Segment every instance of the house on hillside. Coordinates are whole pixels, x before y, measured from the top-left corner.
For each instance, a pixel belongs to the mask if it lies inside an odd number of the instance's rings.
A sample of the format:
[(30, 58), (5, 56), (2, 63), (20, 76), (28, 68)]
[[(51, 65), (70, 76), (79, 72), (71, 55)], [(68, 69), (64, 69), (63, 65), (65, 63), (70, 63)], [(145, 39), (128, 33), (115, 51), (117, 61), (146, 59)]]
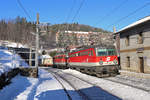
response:
[[(120, 44), (120, 47), (117, 48), (120, 48), (120, 56), (121, 66), (121, 70), (123, 70), (123, 74), (125, 72), (138, 72), (135, 74), (140, 73), (146, 73), (150, 74), (150, 16), (148, 16), (129, 25), (119, 31), (114, 34), (117, 36), (119, 36), (120, 40), (118, 44)], [(118, 39), (117, 37), (116, 39)]]

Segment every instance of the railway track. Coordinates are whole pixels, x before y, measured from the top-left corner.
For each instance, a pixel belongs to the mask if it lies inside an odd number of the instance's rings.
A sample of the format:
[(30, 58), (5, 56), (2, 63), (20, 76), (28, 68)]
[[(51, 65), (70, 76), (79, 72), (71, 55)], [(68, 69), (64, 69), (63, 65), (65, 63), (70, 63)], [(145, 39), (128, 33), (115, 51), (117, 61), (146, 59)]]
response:
[[(113, 82), (122, 84), (128, 86), (138, 89), (142, 90), (146, 92), (150, 92), (150, 89), (148, 88), (143, 87), (141, 86), (137, 86), (134, 84), (125, 83), (126, 80), (128, 80), (120, 77), (115, 77), (115, 79), (111, 79), (106, 77), (107, 78), (103, 78), (103, 80), (105, 80)], [(90, 84), (92, 84), (98, 87), (100, 86), (95, 85), (97, 84), (91, 83), (89, 81), (83, 80), (85, 81)], [(141, 81), (129, 80), (134, 83), (134, 82), (138, 82), (141, 83)], [(124, 80), (124, 82), (119, 81), (119, 78), (120, 79)], [(82, 80), (84, 79), (82, 79), (78, 77), (74, 76), (75, 77), (80, 79)], [(73, 74), (68, 74), (71, 75)], [(97, 77), (96, 75), (95, 77)], [(118, 80), (116, 80), (117, 78)]]
[(51, 73), (59, 83), (60, 83), (68, 97), (69, 100), (73, 100), (72, 99), (68, 92), (63, 84), (58, 78), (56, 75), (57, 74)]
[(91, 100), (87, 98), (87, 96), (80, 91), (79, 91), (74, 87), (75, 86), (71, 84), (73, 83), (71, 83), (63, 77), (56, 72), (49, 71), (52, 73), (53, 73), (53, 75), (63, 87), (69, 99), (70, 100), (72, 100), (72, 98), (63, 84), (57, 77), (59, 77), (69, 84), (80, 96), (82, 99), (83, 100)]
[[(120, 79), (124, 79), (122, 78), (115, 77), (115, 79), (114, 79), (104, 78), (104, 80), (112, 81), (113, 82), (122, 84), (128, 86), (138, 89), (142, 90), (146, 92), (150, 92), (150, 89), (140, 86), (136, 86), (135, 84), (131, 84), (124, 82), (126, 81), (122, 82), (118, 80), (116, 80), (117, 78)], [(136, 82), (138, 81), (130, 80), (132, 82)], [(140, 83), (142, 82), (140, 81), (139, 81)]]
[[(81, 96), (82, 100), (121, 100), (121, 99), (109, 93), (98, 86), (97, 85), (83, 79), (78, 77), (71, 74), (61, 72), (61, 70), (55, 71), (54, 71), (50, 69), (51, 70), (47, 70), (50, 71), (52, 74), (53, 72), (53, 74), (56, 78), (57, 79), (56, 75), (57, 76), (59, 77), (68, 83), (71, 87), (73, 87), (76, 92)], [(71, 96), (68, 96), (68, 98), (70, 99), (68, 100), (72, 100)], [(69, 95), (69, 92), (68, 94), (66, 89), (65, 88), (65, 93), (66, 91), (67, 95)], [(61, 82), (62, 86), (64, 85)], [(58, 80), (60, 83), (59, 79)]]
[[(128, 86), (138, 89), (142, 90), (146, 92), (150, 92), (150, 88), (149, 88), (142, 86), (138, 86), (137, 84), (137, 86), (134, 84), (132, 83), (143, 83), (141, 81), (137, 81), (133, 80), (129, 79), (131, 80), (127, 79), (126, 79), (122, 77), (114, 77), (114, 79), (109, 78), (105, 77), (102, 79), (105, 80), (113, 82), (122, 84)], [(95, 85), (95, 86), (100, 87), (95, 84), (90, 82), (78, 77), (68, 73), (66, 73), (80, 79), (87, 82), (87, 83)], [(126, 83), (126, 81), (131, 81), (129, 82), (133, 84)], [(118, 81), (120, 80), (125, 80), (123, 81)], [(95, 77), (97, 77), (96, 75)], [(88, 73), (88, 75), (89, 75), (89, 74)], [(98, 76), (98, 78), (99, 78), (99, 77)], [(118, 80), (117, 81), (117, 79), (118, 79)]]

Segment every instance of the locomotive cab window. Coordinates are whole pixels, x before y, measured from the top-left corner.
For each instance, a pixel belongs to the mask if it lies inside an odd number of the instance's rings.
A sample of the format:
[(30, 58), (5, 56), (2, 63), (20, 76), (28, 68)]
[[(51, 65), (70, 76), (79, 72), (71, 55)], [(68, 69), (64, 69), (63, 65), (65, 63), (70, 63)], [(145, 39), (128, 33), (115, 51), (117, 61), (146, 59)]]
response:
[(113, 55), (116, 55), (116, 50), (114, 49), (97, 49), (97, 56), (104, 56), (111, 55), (109, 56)]
[(97, 49), (97, 56), (107, 56), (107, 49)]
[(116, 50), (114, 49), (108, 49), (108, 55), (116, 55)]

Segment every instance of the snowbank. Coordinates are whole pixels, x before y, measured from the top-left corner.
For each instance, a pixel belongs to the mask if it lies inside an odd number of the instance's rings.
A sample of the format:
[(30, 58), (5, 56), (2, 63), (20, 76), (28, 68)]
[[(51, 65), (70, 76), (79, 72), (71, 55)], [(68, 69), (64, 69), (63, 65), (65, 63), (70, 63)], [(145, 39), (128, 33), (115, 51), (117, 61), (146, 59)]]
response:
[(60, 84), (51, 74), (46, 71), (40, 69), (39, 72), (39, 78), (30, 78), (24, 77), (19, 75), (12, 79), (12, 83), (4, 88), (4, 89), (0, 91), (0, 94), (1, 100), (68, 100), (68, 98), (65, 92)]
[(18, 54), (13, 53), (13, 51), (5, 49), (0, 49), (0, 75), (5, 72), (9, 72), (10, 70), (15, 68), (20, 67), (20, 65), (24, 66), (25, 67), (29, 67), (27, 63), (22, 59), (21, 58)]

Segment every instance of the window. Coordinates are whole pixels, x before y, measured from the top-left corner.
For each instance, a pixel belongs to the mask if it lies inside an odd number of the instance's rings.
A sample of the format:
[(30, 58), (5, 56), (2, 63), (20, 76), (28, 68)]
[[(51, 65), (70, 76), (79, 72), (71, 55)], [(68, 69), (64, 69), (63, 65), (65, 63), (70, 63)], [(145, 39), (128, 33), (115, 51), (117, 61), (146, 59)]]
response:
[(125, 42), (126, 42), (126, 46), (129, 46), (129, 41), (130, 43), (129, 38), (129, 36), (127, 36)]
[(98, 49), (97, 52), (97, 56), (107, 56), (107, 49)]
[(88, 51), (84, 51), (82, 52), (81, 52), (77, 55), (79, 56), (83, 56), (88, 55)]
[(108, 49), (108, 55), (117, 55), (117, 53), (116, 53), (115, 49)]
[(77, 53), (73, 54), (71, 54), (70, 57), (74, 57), (77, 56)]
[(139, 61), (140, 71), (142, 73), (144, 73), (144, 61), (143, 57), (139, 57)]
[(130, 57), (127, 57), (127, 67), (130, 67)]
[(138, 34), (138, 44), (142, 44), (143, 42), (143, 36), (142, 32)]

